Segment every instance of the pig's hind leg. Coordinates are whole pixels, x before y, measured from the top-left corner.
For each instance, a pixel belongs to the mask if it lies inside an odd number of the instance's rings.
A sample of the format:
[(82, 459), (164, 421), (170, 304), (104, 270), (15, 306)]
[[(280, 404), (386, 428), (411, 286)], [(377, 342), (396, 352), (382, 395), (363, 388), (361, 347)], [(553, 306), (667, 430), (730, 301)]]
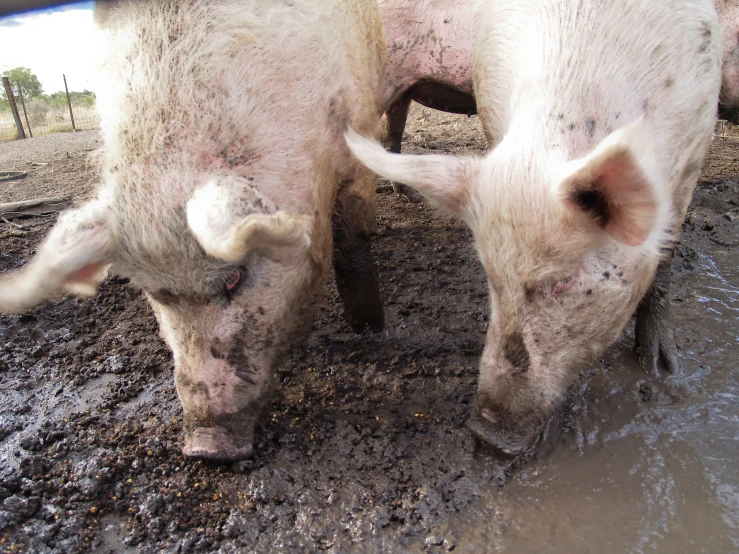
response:
[(377, 270), (372, 253), (370, 235), (375, 227), (374, 206), (374, 175), (366, 171), (361, 171), (353, 182), (348, 183), (338, 191), (335, 210), (332, 223), (334, 244), (333, 259), (337, 287), (345, 309), (344, 317), (355, 332), (361, 332), (367, 327), (374, 332), (380, 332), (384, 325), (384, 314)]
[(636, 311), (635, 340), (634, 350), (637, 354), (642, 367), (654, 375), (658, 374), (660, 360), (668, 371), (673, 372), (679, 371), (681, 365), (672, 322), (672, 313), (670, 301), (671, 281), (671, 269), (674, 252), (671, 252), (668, 258), (659, 263), (653, 283), (640, 303)]
[[(400, 153), (403, 133), (406, 125), (409, 108), (411, 100), (406, 96), (402, 96), (387, 112), (387, 140), (390, 152), (396, 153)], [(419, 203), (423, 202), (423, 198), (418, 192), (408, 185), (396, 182), (391, 182), (395, 192), (405, 197), (410, 203)]]

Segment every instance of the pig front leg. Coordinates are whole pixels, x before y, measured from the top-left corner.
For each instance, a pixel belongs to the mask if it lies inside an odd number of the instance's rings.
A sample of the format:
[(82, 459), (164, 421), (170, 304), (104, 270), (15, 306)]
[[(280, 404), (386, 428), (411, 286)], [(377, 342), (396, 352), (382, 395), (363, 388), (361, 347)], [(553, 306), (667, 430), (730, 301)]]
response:
[(374, 332), (380, 332), (384, 326), (384, 315), (377, 271), (371, 249), (370, 234), (375, 225), (373, 200), (374, 176), (370, 173), (363, 171), (361, 177), (339, 190), (332, 223), (334, 243), (333, 258), (337, 287), (345, 309), (344, 317), (355, 332), (361, 332), (367, 327)]
[[(401, 153), (401, 144), (411, 100), (406, 96), (404, 96), (390, 108), (387, 113), (388, 123), (388, 134), (389, 150), (394, 153)], [(392, 182), (394, 191), (407, 199), (410, 203), (419, 203), (423, 202), (423, 197), (416, 191), (412, 188), (402, 183)]]
[(681, 365), (674, 333), (670, 301), (671, 279), (671, 268), (674, 252), (671, 252), (668, 258), (659, 263), (653, 283), (636, 310), (635, 341), (634, 350), (637, 354), (642, 367), (654, 375), (658, 374), (658, 370), (660, 359), (668, 371), (673, 372), (679, 371)]

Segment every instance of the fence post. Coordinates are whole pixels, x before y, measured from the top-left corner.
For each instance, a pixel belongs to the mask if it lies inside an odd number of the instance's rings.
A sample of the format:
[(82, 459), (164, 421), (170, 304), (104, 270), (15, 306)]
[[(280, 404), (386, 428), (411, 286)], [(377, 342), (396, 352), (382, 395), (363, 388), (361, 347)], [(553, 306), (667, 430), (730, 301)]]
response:
[(76, 131), (75, 123), (72, 108), (70, 96), (68, 90), (66, 78), (65, 74), (63, 74), (63, 77), (65, 86), (65, 90), (68, 103), (71, 120), (72, 126), (72, 131)]
[(8, 100), (15, 122), (18, 132), (18, 139), (24, 139), (26, 138), (25, 134), (20, 118), (15, 100), (10, 82), (8, 77), (2, 77), (3, 84), (5, 89)]
[(27, 129), (29, 134), (32, 139), (33, 136), (26, 109), (24, 99), (20, 82), (17, 82), (18, 90), (24, 114)]

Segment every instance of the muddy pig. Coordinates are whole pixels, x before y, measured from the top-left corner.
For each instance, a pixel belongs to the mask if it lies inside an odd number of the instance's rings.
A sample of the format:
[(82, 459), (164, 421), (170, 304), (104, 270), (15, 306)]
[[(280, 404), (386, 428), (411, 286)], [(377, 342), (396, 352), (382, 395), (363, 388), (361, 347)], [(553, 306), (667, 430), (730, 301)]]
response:
[[(386, 134), (390, 151), (400, 153), (402, 137), (411, 100), (431, 108), (452, 113), (472, 115), (477, 113), (473, 90), (471, 63), (475, 34), (484, 0), (378, 0), (387, 39), (388, 55), (381, 101), (382, 110), (386, 113)], [(393, 182), (394, 190), (414, 203), (422, 201), (421, 195), (405, 184)]]
[(739, 0), (716, 0), (716, 6), (723, 33), (723, 62), (719, 109), (719, 117), (739, 125)]
[(379, 10), (373, 0), (202, 0), (172, 1), (99, 3), (94, 13), (106, 43), (97, 90), (104, 142), (101, 185), (94, 200), (62, 215), (32, 261), (19, 271), (4, 276), (0, 284), (0, 313), (18, 312), (65, 292), (92, 295), (108, 269), (141, 287), (153, 308), (163, 337), (174, 353), (176, 388), (184, 410), (186, 456), (227, 460), (251, 456), (255, 420), (267, 405), (274, 367), (310, 330), (313, 312), (332, 260), (348, 323), (356, 330), (383, 328), (383, 314), (378, 281), (368, 238), (373, 226), (374, 175), (352, 157), (342, 137), (348, 125), (379, 137), (380, 117), (378, 101), (386, 52)]
[(464, 219), (470, 225), (489, 282), (490, 322), (481, 359), (477, 401), (467, 426), (478, 437), (504, 454), (519, 454), (533, 448), (576, 373), (616, 340), (637, 307), (636, 334), (641, 360), (649, 370), (655, 370), (660, 359), (673, 370), (679, 363), (669, 310), (670, 247), (677, 238), (713, 129), (721, 75), (721, 32), (712, 0), (678, 0), (668, 3), (645, 0), (506, 0), (491, 3), (483, 16), (473, 54), (474, 89), (483, 126), (492, 150), (483, 157), (419, 156), (389, 154), (379, 144), (350, 131), (346, 137), (355, 155), (377, 173), (413, 186), (437, 206)]

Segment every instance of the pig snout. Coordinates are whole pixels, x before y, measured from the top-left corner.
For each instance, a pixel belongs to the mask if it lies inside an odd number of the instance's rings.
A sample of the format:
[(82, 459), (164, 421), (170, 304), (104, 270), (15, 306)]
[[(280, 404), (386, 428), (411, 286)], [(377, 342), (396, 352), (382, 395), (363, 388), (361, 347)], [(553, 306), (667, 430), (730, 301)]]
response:
[(494, 451), (505, 456), (517, 456), (533, 450), (537, 444), (540, 437), (543, 426), (540, 422), (526, 424), (524, 421), (517, 421), (509, 415), (503, 415), (501, 411), (494, 411), (479, 405), (474, 409), (470, 418), (466, 421), (465, 425), (475, 438), (491, 447)]
[(488, 445), (499, 454), (507, 456), (517, 456), (527, 452), (535, 447), (554, 406), (549, 393), (555, 386), (551, 379), (543, 379), (541, 370), (534, 361), (521, 332), (502, 333), (507, 337), (498, 344), (496, 332), (490, 332), (481, 364), (481, 378), (476, 401), (466, 425), (475, 438)]
[(253, 450), (254, 427), (260, 414), (265, 410), (269, 396), (267, 388), (269, 380), (268, 371), (256, 369), (254, 365), (247, 364), (233, 365), (216, 358), (207, 363), (191, 366), (183, 364), (175, 369), (175, 384), (183, 407), (185, 444), (183, 454), (190, 457), (219, 460), (236, 460), (251, 457)]
[(183, 450), (185, 456), (196, 458), (230, 461), (250, 458), (253, 452), (252, 437), (247, 440), (242, 437), (237, 437), (223, 427), (196, 427), (187, 433)]
[(184, 439), (183, 455), (190, 457), (226, 461), (237, 460), (251, 457), (253, 452), (254, 429), (256, 422), (256, 414), (253, 408), (247, 408), (231, 413), (216, 413), (220, 407), (214, 403), (202, 409), (195, 409), (190, 405), (186, 405), (184, 421)]

